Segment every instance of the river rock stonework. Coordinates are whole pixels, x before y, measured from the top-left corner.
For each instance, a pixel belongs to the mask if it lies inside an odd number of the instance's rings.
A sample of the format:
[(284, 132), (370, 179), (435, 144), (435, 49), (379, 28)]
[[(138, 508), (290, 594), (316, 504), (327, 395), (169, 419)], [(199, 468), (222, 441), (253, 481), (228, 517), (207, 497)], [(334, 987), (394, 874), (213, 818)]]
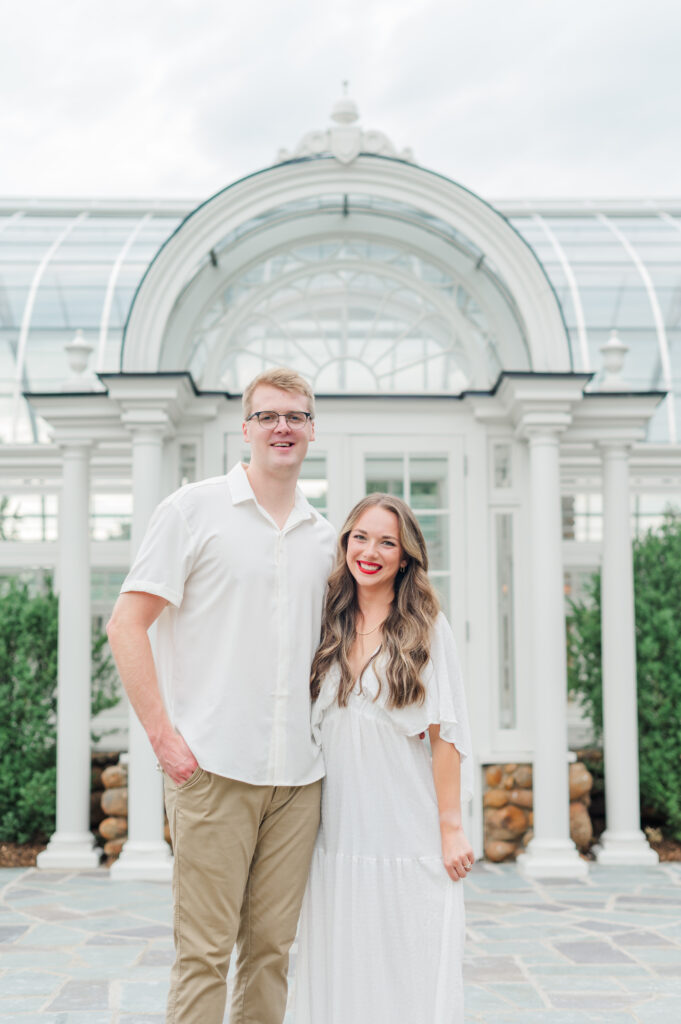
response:
[[(515, 860), (531, 840), (533, 822), (532, 765), (507, 763), (488, 765), (484, 772), (485, 790), (483, 798), (484, 818), (484, 852), (486, 859), (495, 862)], [(588, 810), (593, 779), (585, 765), (580, 762), (569, 765), (570, 805), (570, 825), (571, 837), (580, 851), (586, 853), (593, 839), (593, 830)]]
[(108, 863), (116, 859), (120, 853), (127, 837), (127, 800), (128, 796), (127, 783), (127, 766), (118, 763), (105, 769), (102, 775), (102, 782), (104, 789), (101, 799), (102, 810), (105, 816), (99, 826), (99, 832), (104, 841), (104, 851)]
[[(99, 824), (99, 835), (104, 842), (103, 847), (107, 865), (113, 863), (120, 854), (127, 838), (128, 824), (128, 771), (126, 765), (118, 763), (105, 768), (102, 772), (100, 784), (104, 789), (99, 795), (101, 808)], [(170, 846), (169, 826), (166, 817), (164, 828), (165, 839)]]

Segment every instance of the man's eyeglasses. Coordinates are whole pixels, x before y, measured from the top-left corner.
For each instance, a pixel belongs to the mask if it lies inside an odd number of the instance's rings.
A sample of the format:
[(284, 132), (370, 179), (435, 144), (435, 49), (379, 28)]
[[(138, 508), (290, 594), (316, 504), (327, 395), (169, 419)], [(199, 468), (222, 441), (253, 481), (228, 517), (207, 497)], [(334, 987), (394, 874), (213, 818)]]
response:
[(274, 429), (278, 424), (280, 418), (284, 418), (289, 428), (293, 430), (301, 430), (312, 417), (311, 413), (302, 411), (296, 411), (288, 412), (283, 414), (272, 411), (261, 411), (253, 413), (246, 418), (246, 421), (256, 418), (260, 426), (266, 429)]

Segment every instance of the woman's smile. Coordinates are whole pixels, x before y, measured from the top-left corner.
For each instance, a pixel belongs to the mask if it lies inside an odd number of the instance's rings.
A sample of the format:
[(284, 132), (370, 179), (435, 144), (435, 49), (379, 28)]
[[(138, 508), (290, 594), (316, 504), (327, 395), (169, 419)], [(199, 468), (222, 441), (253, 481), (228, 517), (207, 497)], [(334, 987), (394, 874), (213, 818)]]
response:
[[(361, 586), (368, 586), (372, 589), (392, 588), (401, 564), (406, 562), (399, 538), (399, 522), (394, 512), (379, 506), (371, 506), (360, 515), (349, 535), (346, 556), (347, 565), (355, 580)], [(374, 581), (380, 575), (381, 579), (374, 585)], [(379, 561), (374, 553), (381, 556)]]

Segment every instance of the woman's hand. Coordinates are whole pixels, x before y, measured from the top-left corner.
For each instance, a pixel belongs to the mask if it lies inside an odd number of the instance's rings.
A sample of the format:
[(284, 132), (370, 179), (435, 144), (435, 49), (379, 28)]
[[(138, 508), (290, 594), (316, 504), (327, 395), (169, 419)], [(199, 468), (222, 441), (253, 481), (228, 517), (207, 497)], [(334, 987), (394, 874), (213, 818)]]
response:
[(472, 848), (461, 826), (441, 823), (442, 850), (445, 869), (453, 881), (457, 881), (466, 877), (475, 860)]
[(429, 732), (432, 754), (432, 768), (438, 806), (444, 865), (451, 879), (457, 881), (464, 878), (474, 863), (474, 856), (472, 848), (463, 830), (461, 822), (460, 789), (460, 755), (454, 745), (442, 739), (439, 725), (430, 725)]

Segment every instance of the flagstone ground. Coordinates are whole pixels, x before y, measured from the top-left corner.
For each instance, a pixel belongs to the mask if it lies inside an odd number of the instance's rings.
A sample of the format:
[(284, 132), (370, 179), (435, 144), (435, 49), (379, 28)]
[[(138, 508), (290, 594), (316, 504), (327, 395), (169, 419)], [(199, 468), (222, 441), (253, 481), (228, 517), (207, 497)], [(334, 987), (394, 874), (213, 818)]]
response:
[[(602, 868), (595, 864), (583, 883), (556, 880), (539, 883), (524, 879), (513, 865), (476, 865), (466, 884), (468, 937), (466, 956), (466, 1024), (681, 1024), (681, 864), (664, 864), (654, 868)], [(161, 1024), (172, 957), (170, 886), (161, 883), (111, 881), (107, 871), (61, 873), (22, 869), (0, 869), (0, 1024)], [(286, 1023), (291, 1023), (295, 994), (292, 989)]]

